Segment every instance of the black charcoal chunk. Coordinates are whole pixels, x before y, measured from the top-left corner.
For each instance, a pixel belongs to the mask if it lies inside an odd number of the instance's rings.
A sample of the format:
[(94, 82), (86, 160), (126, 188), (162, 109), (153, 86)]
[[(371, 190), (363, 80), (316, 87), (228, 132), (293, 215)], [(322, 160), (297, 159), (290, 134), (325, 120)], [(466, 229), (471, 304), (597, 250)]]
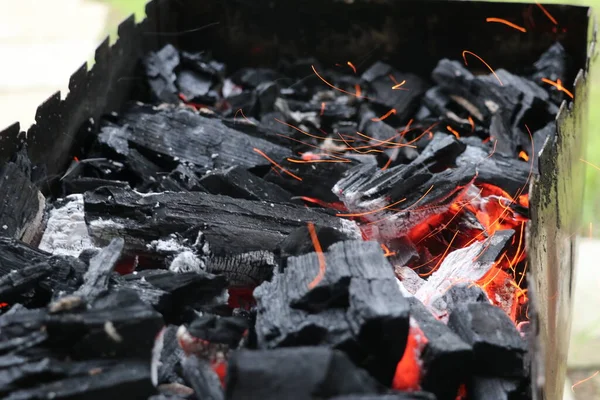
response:
[(408, 333), (408, 304), (401, 294), (394, 274), (379, 245), (375, 242), (346, 241), (333, 244), (325, 254), (325, 270), (321, 280), (313, 283), (322, 266), (316, 252), (296, 257), (290, 257), (284, 273), (276, 273), (271, 282), (265, 282), (255, 290), (254, 295), (257, 301), (257, 315), (256, 330), (259, 348), (271, 348), (294, 345), (326, 345), (345, 350), (356, 364), (365, 368), (383, 383), (389, 384), (393, 377), (396, 366), (403, 353)]
[(529, 396), (520, 396), (519, 389), (519, 385), (518, 381), (503, 379), (503, 378), (475, 376), (471, 378), (470, 382), (467, 386), (467, 390), (469, 399), (476, 400), (516, 400), (529, 398)]
[(342, 352), (322, 347), (296, 347), (283, 349), (256, 351), (241, 350), (234, 353), (230, 359), (227, 374), (225, 398), (230, 400), (256, 398), (265, 400), (291, 398), (298, 399), (329, 398), (337, 395), (354, 394), (374, 394), (380, 392), (381, 388), (365, 371), (358, 368)]
[(108, 135), (124, 139), (140, 148), (153, 153), (157, 156), (168, 156), (209, 168), (236, 166), (253, 167), (259, 165), (269, 165), (269, 161), (252, 149), (256, 148), (268, 155), (272, 159), (278, 161), (283, 159), (291, 154), (290, 150), (261, 138), (253, 138), (239, 131), (229, 128), (218, 120), (204, 117), (187, 108), (168, 107), (160, 109), (156, 109), (146, 105), (134, 105), (124, 112), (120, 121), (122, 128), (106, 125), (102, 128), (101, 135)]
[(220, 274), (226, 277), (231, 286), (244, 287), (254, 287), (271, 278), (273, 271), (277, 264), (275, 256), (273, 252), (264, 250), (257, 250), (240, 254), (216, 256), (210, 258), (207, 267), (207, 271), (216, 274)]
[(243, 68), (235, 73), (231, 78), (233, 82), (245, 88), (256, 88), (262, 83), (274, 81), (279, 78), (279, 74), (275, 71), (271, 69), (263, 68)]
[(198, 316), (188, 327), (188, 331), (192, 336), (214, 343), (225, 344), (232, 348), (237, 347), (249, 327), (246, 319), (239, 317), (220, 317), (212, 315)]
[(176, 76), (175, 69), (180, 64), (180, 59), (178, 51), (170, 43), (157, 52), (152, 52), (145, 58), (143, 62), (152, 93), (157, 99), (163, 102), (177, 102), (177, 89), (175, 85)]
[(216, 400), (221, 400), (225, 398), (221, 384), (218, 376), (207, 361), (198, 358), (192, 355), (184, 358), (182, 365), (183, 374), (187, 383), (194, 389), (194, 394), (197, 399)]
[(335, 217), (328, 213), (280, 203), (275, 210), (269, 203), (245, 200), (196, 192), (182, 193), (164, 193), (144, 195), (132, 191), (115, 188), (102, 188), (92, 192), (87, 192), (84, 196), (84, 207), (89, 230), (92, 237), (100, 242), (105, 243), (113, 237), (123, 237), (125, 241), (125, 251), (135, 255), (148, 253), (147, 243), (173, 233), (181, 232), (197, 226), (202, 231), (214, 256), (220, 256), (238, 254), (255, 251), (273, 251), (279, 242), (295, 229), (310, 222), (329, 226), (352, 235), (358, 234), (354, 224)]
[(90, 190), (94, 190), (100, 187), (107, 186), (113, 186), (125, 188), (129, 186), (128, 182), (98, 178), (90, 177), (78, 177), (71, 179), (66, 179), (62, 182), (64, 194), (66, 196), (73, 194), (81, 194), (85, 192)]
[[(178, 74), (176, 82), (180, 92), (187, 101), (199, 102), (208, 100), (207, 97), (212, 85), (212, 81), (211, 77), (193, 71), (185, 70), (187, 71), (182, 71)], [(213, 100), (217, 100), (216, 96)]]
[(451, 331), (445, 324), (437, 320), (425, 306), (417, 298), (409, 298), (411, 316), (416, 322), (427, 339), (426, 344), (421, 354), (423, 375), (421, 381), (421, 386), (424, 390), (432, 392), (440, 399), (451, 398), (457, 394), (459, 387), (470, 374), (472, 355), (472, 348)]
[[(291, 232), (278, 246), (278, 254), (282, 257), (298, 256), (314, 252), (314, 245), (311, 238), (310, 232), (307, 226), (302, 226)], [(315, 226), (315, 232), (319, 242), (323, 251), (327, 251), (331, 245), (340, 241), (351, 240), (350, 236), (333, 228), (325, 226)]]
[(96, 254), (89, 262), (89, 267), (83, 278), (84, 282), (75, 294), (83, 297), (90, 301), (98, 297), (102, 292), (107, 290), (110, 275), (113, 271), (116, 264), (121, 255), (123, 249), (124, 243), (123, 239), (118, 238), (112, 240), (109, 245)]
[[(571, 60), (563, 46), (558, 42), (556, 42), (546, 50), (534, 64), (535, 71), (532, 76), (532, 80), (541, 85), (546, 85), (542, 80), (543, 78), (556, 82), (559, 80), (565, 82), (567, 75), (568, 66)], [(546, 86), (547, 90), (549, 90), (552, 100), (558, 103), (564, 99), (565, 93), (551, 86)]]
[(36, 286), (41, 280), (50, 275), (52, 267), (46, 263), (39, 263), (18, 270), (14, 270), (6, 275), (0, 277), (0, 299), (4, 302), (12, 303), (21, 300), (20, 296)]
[(524, 366), (524, 358), (527, 348), (526, 344), (508, 316), (503, 310), (488, 303), (471, 303), (461, 305), (453, 309), (448, 320), (448, 326), (464, 340), (473, 347), (474, 357), (473, 367), (480, 375), (510, 378), (518, 378), (527, 375)]
[(236, 198), (241, 198), (249, 200), (258, 200), (277, 203), (282, 202), (290, 202), (292, 197), (290, 193), (283, 189), (279, 186), (269, 182), (249, 172), (243, 168), (234, 166), (226, 169), (220, 169), (212, 171), (206, 175), (200, 180), (200, 184), (210, 193), (224, 195)]
[(386, 394), (370, 395), (372, 394), (364, 395), (359, 395), (337, 396), (330, 399), (332, 400), (441, 400), (441, 398), (439, 399), (432, 393), (424, 392), (420, 391), (418, 392), (398, 392)]
[(24, 164), (19, 165), (13, 162), (9, 162), (0, 168), (0, 236), (4, 236), (11, 237), (22, 240), (27, 243), (32, 243), (38, 239), (41, 234), (41, 226), (45, 201), (44, 197), (30, 180), (30, 177), (24, 173), (23, 168)]
[(159, 354), (154, 354), (158, 359), (153, 359), (152, 370), (154, 383), (157, 385), (168, 383), (183, 382), (177, 373), (184, 358), (184, 353), (177, 340), (177, 332), (178, 326), (170, 325), (163, 329), (155, 340), (161, 342), (157, 349), (161, 350)]

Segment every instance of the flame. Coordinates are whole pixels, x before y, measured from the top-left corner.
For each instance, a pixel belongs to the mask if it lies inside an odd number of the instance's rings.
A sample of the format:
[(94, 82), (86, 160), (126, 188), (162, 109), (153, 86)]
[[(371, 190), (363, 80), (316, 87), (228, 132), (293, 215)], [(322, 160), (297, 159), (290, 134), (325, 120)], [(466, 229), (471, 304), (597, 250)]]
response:
[(357, 73), (357, 69), (356, 68), (353, 64), (352, 62), (348, 61), (347, 64), (353, 71), (356, 74)]
[(392, 389), (402, 391), (415, 391), (420, 390), (421, 368), (419, 360), (420, 355), (428, 341), (425, 335), (419, 327), (415, 324), (411, 324), (408, 338), (405, 350), (403, 356), (397, 366), (392, 385)]
[(501, 18), (497, 18), (491, 17), (490, 18), (486, 18), (486, 22), (495, 22), (504, 24), (522, 32), (526, 32), (525, 28), (515, 24), (511, 22)]
[(536, 3), (537, 5), (544, 13), (548, 18), (549, 20), (553, 22), (554, 25), (558, 25), (558, 23), (557, 21), (543, 5), (539, 3)]
[(497, 75), (492, 67), (479, 56), (476, 54), (470, 51), (464, 50), (462, 53), (463, 58), (465, 65), (469, 66), (468, 65), (466, 58), (466, 54), (469, 54), (475, 57), (481, 61), (492, 73), (496, 78), (502, 87), (503, 83)]
[(584, 379), (577, 382), (571, 386), (571, 390), (574, 392), (575, 391), (574, 388), (579, 385), (586, 382), (587, 381), (592, 379), (597, 376), (600, 372), (600, 370), (598, 371), (597, 371), (589, 377)]
[(325, 257), (322, 250), (320, 243), (317, 236), (314, 224), (311, 222), (307, 224), (311, 239), (318, 258), (319, 264), (319, 272), (315, 278), (309, 283), (308, 288), (312, 289), (321, 282), (324, 276), (326, 269), (326, 264)]
[(260, 149), (254, 148), (253, 149), (254, 151), (262, 156), (270, 162), (274, 166), (278, 168), (283, 172), (292, 177), (302, 182), (302, 178), (301, 178), (284, 168), (274, 161), (269, 157), (262, 151)]
[(382, 116), (378, 118), (372, 118), (371, 120), (375, 122), (379, 122), (384, 120), (393, 114), (396, 114), (397, 110), (393, 108), (390, 110)]
[(555, 82), (551, 80), (546, 78), (542, 78), (541, 80), (545, 83), (549, 84), (555, 87), (557, 90), (562, 91), (565, 93), (573, 100), (574, 96), (570, 91), (563, 87), (561, 80), (559, 79)]

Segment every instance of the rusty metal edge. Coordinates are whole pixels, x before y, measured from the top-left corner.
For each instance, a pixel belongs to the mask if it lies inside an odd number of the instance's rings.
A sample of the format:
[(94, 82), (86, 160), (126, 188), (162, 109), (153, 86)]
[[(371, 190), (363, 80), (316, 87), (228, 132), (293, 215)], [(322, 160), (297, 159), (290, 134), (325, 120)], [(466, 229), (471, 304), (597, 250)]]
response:
[(563, 101), (556, 118), (557, 136), (552, 140), (548, 140), (541, 151), (539, 160), (540, 174), (530, 182), (530, 204), (531, 220), (527, 233), (528, 265), (532, 266), (529, 278), (530, 298), (535, 310), (530, 316), (536, 338), (532, 342), (532, 381), (534, 400), (562, 400), (566, 373), (572, 311), (576, 253), (576, 236), (581, 225), (585, 176), (584, 164), (580, 161), (585, 151), (589, 110), (589, 77), (590, 67), (596, 55), (597, 25), (592, 9), (588, 7), (588, 51), (584, 68), (578, 72), (574, 82), (574, 98), (572, 102)]

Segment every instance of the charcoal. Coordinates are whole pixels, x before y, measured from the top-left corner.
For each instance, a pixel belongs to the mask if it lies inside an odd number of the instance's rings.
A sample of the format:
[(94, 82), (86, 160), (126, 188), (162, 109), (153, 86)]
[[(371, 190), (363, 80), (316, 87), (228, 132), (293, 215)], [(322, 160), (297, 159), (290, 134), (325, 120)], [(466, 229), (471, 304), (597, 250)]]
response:
[[(532, 80), (541, 85), (545, 84), (541, 82), (543, 78), (556, 82), (560, 80), (565, 83), (567, 76), (567, 70), (570, 59), (563, 46), (558, 42), (556, 42), (546, 50), (534, 64), (534, 72), (532, 76)], [(565, 93), (551, 86), (549, 89), (551, 99), (556, 103), (560, 103), (564, 99)]]
[(315, 198), (327, 202), (334, 202), (339, 200), (331, 191), (334, 186), (353, 166), (359, 164), (355, 162), (337, 163), (322, 163), (317, 165), (309, 163), (293, 163), (286, 160), (280, 163), (282, 167), (294, 174), (302, 178), (302, 181), (291, 179), (284, 174), (274, 171), (270, 171), (265, 177), (266, 180), (280, 186), (295, 195)]
[(300, 399), (329, 398), (337, 395), (358, 394), (375, 394), (381, 391), (380, 387), (365, 371), (358, 368), (341, 352), (322, 347), (296, 347), (282, 349), (257, 351), (241, 350), (234, 353), (229, 362), (226, 381), (225, 398), (231, 400), (239, 399), (258, 398), (266, 400), (288, 398)]
[(422, 79), (416, 75), (408, 73), (403, 73), (393, 70), (391, 74), (399, 82), (406, 81), (406, 83), (402, 88), (407, 90), (392, 90), (394, 84), (388, 76), (381, 76), (377, 78), (369, 84), (369, 94), (373, 93), (373, 98), (372, 102), (383, 107), (383, 113), (391, 109), (395, 109), (396, 113), (393, 118), (403, 123), (409, 120), (409, 118), (418, 108), (421, 97), (428, 88), (428, 84)]
[[(233, 116), (235, 121), (238, 112), (241, 110), (246, 114), (251, 117), (255, 114), (258, 107), (258, 100), (256, 91), (245, 90), (240, 93), (232, 95), (227, 98), (227, 104), (230, 108), (229, 112), (224, 115), (229, 116), (227, 117)], [(244, 117), (238, 117), (240, 119)], [(235, 125), (233, 128), (236, 129)]]
[(107, 186), (113, 186), (126, 188), (130, 185), (126, 182), (99, 178), (89, 177), (80, 177), (72, 179), (65, 179), (63, 182), (63, 191), (66, 196), (73, 194), (83, 193), (90, 190), (94, 190), (100, 187)]
[(140, 279), (135, 275), (126, 275), (123, 277), (112, 275), (110, 286), (111, 290), (124, 288), (134, 290), (141, 300), (142, 301), (151, 306), (165, 316), (170, 317), (174, 311), (173, 310), (173, 300), (171, 294), (152, 285), (144, 280)]
[(417, 322), (419, 327), (427, 339), (426, 343), (421, 355), (423, 374), (421, 381), (421, 387), (425, 390), (435, 394), (439, 399), (453, 398), (458, 391), (459, 387), (465, 380), (469, 376), (472, 356), (472, 347), (464, 342), (443, 323), (437, 320), (417, 298), (409, 298), (411, 317)]
[(184, 353), (178, 343), (176, 335), (177, 330), (176, 326), (171, 325), (166, 327), (158, 334), (153, 351), (153, 356), (151, 368), (153, 384), (156, 386), (167, 383), (177, 383), (183, 381), (175, 371), (180, 368), (182, 359), (184, 358)]
[(409, 297), (414, 295), (425, 283), (425, 279), (421, 278), (413, 269), (404, 266), (404, 267), (395, 268), (395, 273), (401, 283), (400, 287), (402, 292), (405, 297)]
[(261, 83), (273, 81), (277, 80), (279, 78), (279, 74), (273, 70), (265, 68), (243, 68), (236, 72), (231, 78), (233, 82), (245, 88), (254, 88), (258, 87)]
[(210, 55), (202, 52), (198, 53), (193, 53), (182, 51), (180, 54), (181, 62), (184, 67), (202, 74), (209, 75), (215, 78), (223, 78), (225, 74), (226, 68), (225, 64), (212, 59)]
[(456, 333), (467, 343), (473, 347), (474, 357), (474, 368), (481, 376), (489, 376), (511, 378), (517, 378), (524, 377), (526, 373), (524, 366), (524, 355), (526, 351), (526, 344), (508, 316), (503, 310), (488, 303), (472, 303), (461, 305), (453, 309), (448, 320), (448, 327)]
[(207, 315), (196, 318), (188, 327), (188, 331), (192, 336), (214, 343), (226, 344), (231, 348), (237, 347), (248, 328), (247, 320), (239, 317), (220, 317)]
[(512, 138), (510, 122), (510, 115), (501, 110), (491, 116), (490, 131), (490, 136), (494, 142), (495, 154), (505, 157), (510, 158), (516, 157), (516, 148), (517, 144)]
[(497, 186), (504, 190), (511, 195), (513, 195), (521, 190), (523, 195), (529, 189), (527, 184), (530, 168), (529, 164), (520, 160), (503, 157), (499, 155), (494, 154), (490, 157), (488, 153), (479, 148), (471, 146), (467, 146), (466, 150), (456, 160), (458, 166), (464, 167), (469, 166), (477, 168), (477, 176), (474, 183), (489, 183)]
[(89, 267), (83, 278), (84, 282), (75, 294), (84, 297), (90, 301), (96, 299), (102, 292), (107, 290), (109, 278), (121, 254), (125, 242), (120, 237), (112, 240), (108, 246), (103, 249), (90, 260)]
[(390, 241), (387, 244), (388, 248), (393, 254), (389, 257), (389, 261), (395, 266), (399, 266), (401, 267), (409, 264), (409, 263), (418, 259), (419, 255), (417, 247), (413, 244), (409, 238), (404, 236)]
[(43, 279), (50, 275), (52, 267), (46, 263), (39, 263), (18, 270), (14, 270), (6, 275), (0, 277), (0, 298), (4, 302), (12, 303), (19, 300), (20, 296), (31, 289), (32, 289)]
[(366, 395), (359, 395), (337, 396), (330, 399), (332, 400), (438, 400), (433, 393), (423, 392), (396, 392), (392, 394)]
[(370, 83), (374, 82), (377, 78), (383, 77), (387, 77), (389, 75), (393, 72), (393, 68), (388, 64), (384, 63), (380, 61), (378, 61), (373, 64), (366, 70), (362, 73), (361, 78), (363, 81)]
[(266, 280), (270, 279), (277, 264), (273, 252), (261, 250), (239, 254), (218, 256), (212, 257), (208, 263), (207, 268), (208, 272), (225, 276), (229, 282), (230, 286), (249, 287), (254, 287)]
[(209, 363), (194, 356), (189, 356), (184, 358), (182, 364), (183, 374), (185, 379), (194, 390), (194, 394), (197, 399), (220, 400), (225, 398), (222, 386), (218, 376), (211, 367)]
[[(256, 325), (259, 348), (272, 348), (280, 346), (325, 344), (338, 348), (347, 349), (351, 358), (365, 368), (382, 382), (391, 382), (397, 364), (403, 353), (408, 330), (408, 306), (400, 292), (391, 267), (385, 258), (378, 243), (349, 241), (333, 244), (325, 255), (325, 276), (311, 289), (310, 284), (319, 272), (319, 261), (315, 253), (289, 258), (285, 273), (276, 273), (271, 282), (265, 282), (254, 291), (258, 309)], [(378, 336), (385, 331), (386, 337)]]
[(112, 237), (124, 237), (126, 251), (141, 254), (147, 251), (146, 244), (152, 240), (157, 240), (164, 236), (194, 227), (200, 227), (214, 255), (216, 256), (262, 250), (273, 251), (281, 240), (294, 229), (309, 222), (331, 226), (343, 232), (356, 232), (352, 224), (333, 217), (326, 213), (283, 204), (278, 205), (276, 214), (269, 203), (251, 201), (196, 192), (184, 193), (166, 193), (143, 195), (130, 191), (114, 188), (102, 188), (92, 192), (87, 192), (84, 196), (86, 217), (91, 235), (97, 240), (104, 242)]
[(79, 398), (94, 399), (119, 398), (145, 398), (155, 393), (150, 378), (150, 372), (148, 366), (144, 363), (136, 362), (120, 361), (110, 366), (95, 368), (90, 364), (87, 371), (82, 371), (76, 376), (67, 376), (49, 383), (40, 383), (36, 386), (29, 385), (23, 388), (17, 388), (4, 398), (12, 400), (33, 400), (47, 397), (50, 392), (53, 399), (68, 399)]
[[(227, 127), (217, 120), (204, 117), (186, 108), (165, 108), (158, 110), (146, 105), (134, 105), (125, 111), (121, 119), (123, 128), (106, 125), (101, 129), (101, 136), (116, 137), (134, 144), (138, 147), (164, 156), (177, 157), (182, 160), (210, 168), (223, 167), (238, 165), (245, 167), (253, 167), (259, 165), (269, 165), (268, 161), (252, 148), (257, 148), (274, 160), (279, 160), (291, 155), (289, 150), (260, 138), (252, 138), (240, 132)], [(166, 130), (170, 131), (169, 135), (162, 134)]]
[(52, 267), (50, 275), (40, 282), (40, 288), (50, 293), (57, 293), (61, 291), (71, 292), (78, 288), (82, 281), (82, 277), (86, 267), (82, 262), (72, 257), (60, 256), (53, 256), (46, 252), (31, 247), (24, 243), (14, 239), (4, 238), (0, 237), (0, 276), (4, 276), (16, 270), (17, 271), (33, 264), (42, 263), (47, 263)]
[[(310, 232), (307, 226), (302, 226), (291, 232), (278, 246), (278, 253), (283, 257), (298, 256), (314, 252), (314, 245), (311, 239)], [(350, 236), (333, 228), (326, 226), (315, 226), (315, 232), (319, 242), (323, 251), (327, 251), (331, 245), (340, 241), (351, 240)]]
[(264, 115), (265, 113), (273, 111), (274, 105), (277, 98), (279, 94), (279, 86), (274, 82), (263, 82), (256, 87), (256, 90), (258, 102), (259, 115)]
[(184, 163), (181, 163), (167, 176), (160, 180), (160, 186), (163, 191), (171, 190), (172, 191), (197, 191), (206, 192), (206, 190), (201, 183), (192, 167)]
[[(419, 289), (415, 295), (420, 300), (429, 307), (436, 317), (441, 318), (445, 321), (449, 312), (447, 300), (452, 300), (452, 297), (444, 297), (452, 285), (464, 282), (476, 282), (484, 277), (494, 266), (514, 235), (514, 230), (499, 231), (483, 242), (476, 242), (467, 247), (450, 252), (444, 259), (439, 267)], [(472, 260), (467, 265), (464, 260)]]
[(222, 195), (250, 200), (258, 200), (278, 203), (291, 201), (291, 194), (277, 185), (266, 181), (250, 173), (246, 170), (240, 167), (231, 167), (226, 169), (212, 171), (200, 180), (200, 184), (207, 189), (209, 193)]
[(44, 197), (30, 180), (30, 178), (23, 169), (32, 167), (21, 162), (20, 165), (13, 162), (7, 162), (0, 170), (0, 235), (11, 237), (22, 240), (26, 243), (32, 243), (39, 239), (45, 201)]
[(470, 384), (468, 386), (468, 391), (469, 399), (478, 400), (513, 400), (530, 398), (528, 397), (519, 397), (518, 394), (519, 383), (514, 381), (500, 378), (475, 376), (471, 380)]
[(170, 43), (157, 52), (152, 52), (145, 58), (143, 62), (152, 93), (158, 101), (167, 102), (177, 102), (177, 89), (175, 85), (176, 78), (175, 69), (180, 64), (180, 59), (178, 51)]
[(201, 102), (211, 103), (212, 106), (217, 99), (216, 96), (209, 100), (209, 92), (212, 85), (212, 81), (211, 77), (193, 71), (185, 70), (178, 74), (176, 82), (179, 91), (187, 101), (192, 101), (196, 103)]
[[(303, 113), (318, 113), (320, 117), (327, 119), (338, 120), (345, 120), (352, 119), (356, 113), (356, 109), (347, 105), (330, 101), (325, 101), (317, 103), (313, 102), (308, 103), (301, 101), (295, 101), (287, 99), (286, 101), (291, 111), (293, 112), (297, 111)], [(325, 106), (322, 105), (323, 102)]]

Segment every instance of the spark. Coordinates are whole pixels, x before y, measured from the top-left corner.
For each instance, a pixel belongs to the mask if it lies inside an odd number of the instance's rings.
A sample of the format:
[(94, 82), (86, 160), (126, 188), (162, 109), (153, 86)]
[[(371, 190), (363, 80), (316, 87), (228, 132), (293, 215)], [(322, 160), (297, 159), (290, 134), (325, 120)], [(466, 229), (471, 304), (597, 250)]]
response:
[(592, 375), (589, 377), (584, 379), (577, 382), (571, 386), (571, 389), (574, 393), (574, 388), (579, 385), (593, 378), (599, 374), (600, 373), (600, 369), (599, 371), (597, 371)]
[(521, 284), (526, 274), (525, 274), (527, 270), (528, 264), (528, 262), (525, 262), (524, 270), (523, 271), (521, 275), (521, 277), (519, 281), (518, 286), (521, 287)]
[(416, 142), (420, 139), (426, 134), (430, 132), (433, 128), (439, 124), (439, 122), (436, 122), (433, 124), (423, 132), (423, 133), (407, 143), (405, 144), (408, 145), (409, 145)]
[(327, 85), (335, 90), (339, 91), (346, 94), (360, 98), (368, 99), (367, 97), (361, 96), (360, 90), (360, 86), (357, 84), (355, 88), (357, 92), (358, 93), (353, 93), (349, 92), (337, 87), (330, 83), (321, 76), (317, 71), (314, 66), (313, 64), (311, 67), (316, 76)]
[(536, 3), (537, 5), (544, 13), (548, 18), (551, 21), (556, 25), (558, 25), (558, 23), (557, 21), (543, 5), (539, 3)]
[(364, 151), (360, 151), (359, 149), (366, 148), (370, 148), (374, 146), (365, 146), (356, 148), (351, 146), (343, 137), (342, 135), (338, 133), (341, 139), (346, 145), (349, 149), (354, 151), (360, 154), (366, 154), (374, 152), (378, 153), (382, 153), (384, 151), (380, 150), (374, 149)]
[(406, 79), (401, 82), (399, 84), (392, 74), (390, 74), (389, 77), (392, 81), (395, 84), (392, 87), (393, 90), (404, 90), (408, 91), (408, 89), (400, 87), (402, 86), (406, 83)]
[(338, 159), (334, 160), (326, 159), (303, 160), (300, 160), (289, 158), (287, 158), (287, 161), (294, 163), (302, 164), (317, 163), (347, 163), (351, 162), (351, 160), (345, 159)]
[(327, 103), (323, 102), (321, 104), (320, 116), (323, 116), (325, 110), (326, 104)]
[(356, 74), (357, 73), (357, 69), (356, 68), (353, 64), (352, 62), (348, 61), (347, 64), (353, 71)]
[(393, 161), (391, 157), (389, 157), (387, 162), (386, 163), (382, 168), (381, 170), (384, 171), (388, 169), (392, 162)]
[(562, 91), (565, 93), (572, 99), (574, 98), (574, 95), (568, 90), (563, 86), (561, 80), (559, 79), (555, 82), (551, 80), (546, 78), (542, 78), (541, 80), (545, 83), (549, 84), (555, 87), (557, 90)]
[(308, 228), (313, 245), (318, 258), (319, 264), (319, 272), (312, 282), (309, 283), (308, 288), (312, 289), (321, 282), (324, 276), (326, 269), (326, 263), (324, 255), (313, 223), (309, 221)]
[(460, 139), (460, 134), (449, 125), (446, 128), (458, 139)]
[(497, 75), (493, 68), (479, 56), (476, 54), (470, 51), (464, 50), (462, 53), (463, 59), (466, 66), (468, 66), (468, 64), (466, 58), (466, 54), (469, 54), (475, 57), (483, 63), (492, 73), (496, 78), (502, 87), (503, 83)]
[(254, 151), (262, 156), (270, 162), (281, 170), (281, 172), (285, 173), (290, 176), (300, 181), (303, 179), (299, 177), (281, 166), (269, 157), (262, 151), (260, 149), (254, 148), (253, 149)]
[(355, 95), (357, 98), (361, 98), (361, 94), (362, 94), (361, 88), (359, 84), (355, 84), (355, 91), (356, 91)]
[(475, 128), (475, 124), (473, 119), (470, 115), (468, 118), (468, 120), (471, 126), (471, 132), (474, 132)]
[(491, 158), (495, 152), (496, 150), (498, 140), (496, 139), (495, 138), (493, 148), (491, 153), (487, 156), (487, 158)]
[(77, 158), (79, 157), (74, 156), (73, 159), (73, 160), (78, 163), (81, 161)]
[(383, 140), (377, 139), (369, 136), (357, 131), (356, 133), (360, 136), (369, 140), (378, 142), (380, 143), (379, 145), (387, 144), (390, 145), (394, 146), (394, 148), (399, 147), (407, 147), (416, 148), (416, 146), (414, 145), (403, 144), (390, 141), (401, 135), (400, 133), (393, 136), (387, 139)]
[(495, 22), (504, 24), (522, 32), (526, 32), (525, 28), (515, 24), (511, 22), (501, 18), (497, 18), (489, 17), (491, 18), (486, 18), (486, 22)]
[(524, 229), (525, 225), (523, 222), (521, 225), (519, 240), (519, 243), (517, 248), (516, 253), (513, 259), (512, 258), (512, 262), (508, 262), (512, 265), (515, 265), (519, 258), (520, 258), (520, 254), (521, 246), (523, 242)]
[(598, 166), (590, 162), (580, 158), (579, 160), (585, 163), (598, 170), (600, 170), (600, 166)]
[(255, 123), (250, 120), (245, 116), (242, 108), (239, 108), (234, 115), (234, 124), (236, 123), (236, 119), (239, 112), (245, 120), (252, 125), (256, 125)]
[(385, 257), (389, 257), (394, 255), (397, 253), (395, 252), (391, 252), (389, 248), (384, 244), (382, 242), (381, 247), (384, 251), (384, 255)]
[[(425, 198), (434, 187), (434, 185), (433, 185), (416, 201), (410, 206), (399, 212), (405, 212), (412, 209), (420, 202)], [(370, 222), (369, 225), (372, 225), (387, 219), (387, 216), (386, 218), (382, 218), (382, 219)], [(407, 199), (402, 199), (405, 200)]]
[[(274, 120), (295, 130), (303, 134), (316, 139), (322, 140), (329, 139), (326, 137), (320, 136), (309, 133), (291, 124), (290, 124), (278, 119), (279, 118), (274, 118)], [(340, 141), (340, 139), (332, 139), (330, 140), (336, 141)]]
[(1, 304), (0, 302), (0, 308), (4, 308), (10, 305), (9, 304), (9, 303), (2, 302)]
[(386, 206), (374, 210), (361, 213), (340, 214), (336, 214), (336, 216), (341, 217), (358, 217), (367, 215), (379, 212), (388, 209), (397, 205), (405, 201), (407, 199), (405, 198), (402, 199)]
[(432, 270), (424, 274), (419, 274), (419, 276), (424, 277), (425, 277), (430, 275), (437, 270), (445, 258), (450, 249), (452, 244), (459, 232), (460, 231), (456, 231), (454, 235), (448, 245), (445, 251), (442, 255), (440, 259), (436, 264)]
[(393, 108), (390, 110), (382, 116), (377, 118), (377, 117), (370, 119), (375, 122), (379, 122), (384, 120), (388, 118), (389, 116), (393, 114), (395, 115), (397, 111), (395, 111), (397, 110)]
[(523, 159), (525, 161), (529, 161), (529, 157), (526, 152), (522, 150), (519, 154), (519, 158)]

